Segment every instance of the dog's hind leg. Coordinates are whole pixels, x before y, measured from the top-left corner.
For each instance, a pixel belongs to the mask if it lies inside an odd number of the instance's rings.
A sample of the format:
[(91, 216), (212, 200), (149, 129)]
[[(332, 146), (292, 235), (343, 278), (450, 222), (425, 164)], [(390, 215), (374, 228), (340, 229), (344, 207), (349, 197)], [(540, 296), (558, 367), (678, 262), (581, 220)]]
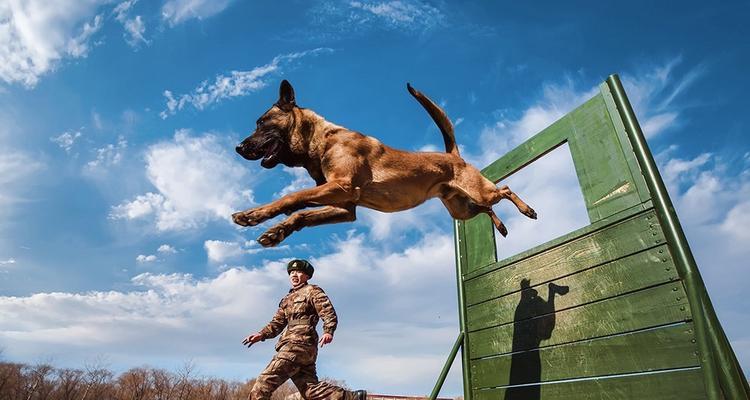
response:
[(462, 192), (472, 200), (479, 205), (490, 207), (503, 199), (508, 199), (514, 204), (521, 213), (532, 219), (536, 219), (537, 215), (535, 211), (516, 195), (508, 186), (504, 185), (498, 188), (495, 184), (484, 177), (480, 172), (468, 164), (467, 166), (451, 185), (454, 189)]
[(450, 198), (441, 198), (441, 200), (451, 215), (454, 219), (467, 220), (481, 213), (487, 214), (491, 219), (495, 227), (503, 237), (507, 236), (507, 229), (502, 221), (494, 212), (491, 207), (481, 206), (471, 201), (467, 196), (461, 195), (455, 195)]
[(499, 232), (503, 237), (506, 237), (508, 233), (507, 229), (501, 220), (494, 212), (491, 208), (487, 207), (487, 210), (483, 211), (484, 212), (490, 217), (493, 223), (493, 224)]
[(274, 247), (295, 231), (298, 231), (305, 227), (326, 224), (355, 221), (356, 217), (355, 205), (351, 205), (346, 207), (332, 206), (327, 206), (317, 209), (301, 211), (294, 213), (285, 220), (269, 229), (256, 240), (264, 247)]

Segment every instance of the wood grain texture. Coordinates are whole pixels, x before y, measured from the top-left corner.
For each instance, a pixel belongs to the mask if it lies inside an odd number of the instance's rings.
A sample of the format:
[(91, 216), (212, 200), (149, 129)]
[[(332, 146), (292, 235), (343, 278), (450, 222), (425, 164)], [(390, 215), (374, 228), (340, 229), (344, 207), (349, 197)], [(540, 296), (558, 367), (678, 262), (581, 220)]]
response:
[[(692, 323), (687, 323), (666, 327), (552, 347), (521, 353), (472, 361), (472, 388), (489, 388), (493, 387), (568, 379), (682, 368), (699, 366)], [(511, 366), (525, 373), (516, 375), (526, 378), (511, 382), (510, 375)], [(537, 358), (540, 371), (523, 371), (524, 368), (533, 369), (537, 362)]]
[(473, 400), (539, 400), (627, 400), (701, 400), (706, 399), (702, 376), (700, 369), (690, 369), (643, 375), (593, 379), (589, 380), (557, 383), (540, 385), (537, 392), (533, 394), (534, 386), (526, 390), (503, 388), (473, 391)]
[[(678, 279), (678, 275), (665, 244), (627, 257), (551, 281), (556, 285), (568, 287), (569, 292), (562, 296), (556, 296), (555, 309), (557, 311), (612, 297)], [(524, 295), (520, 290), (467, 308), (467, 328), (471, 331), (508, 323), (537, 316), (539, 311), (535, 309), (515, 311)], [(527, 291), (535, 291), (537, 296), (549, 300), (549, 287), (545, 280), (549, 275), (546, 270), (539, 274), (532, 272), (529, 276), (532, 286)], [(494, 288), (495, 294), (504, 292), (503, 287)], [(554, 274), (563, 276), (565, 268)], [(514, 290), (519, 290), (518, 285)]]
[[(541, 341), (537, 346), (542, 347), (601, 337), (684, 321), (689, 321), (691, 317), (684, 289), (680, 281), (646, 289), (626, 295), (554, 313), (553, 329), (549, 338)], [(527, 335), (538, 335), (539, 323), (538, 319), (542, 317), (532, 319), (469, 333), (469, 355), (474, 359), (524, 350), (524, 348), (513, 348), (513, 339)]]
[(598, 231), (586, 235), (563, 246), (557, 247), (507, 266), (469, 280), (465, 284), (467, 307), (517, 290), (521, 280), (533, 277), (535, 282), (544, 282), (620, 258), (664, 243), (664, 235), (653, 212), (649, 211)]

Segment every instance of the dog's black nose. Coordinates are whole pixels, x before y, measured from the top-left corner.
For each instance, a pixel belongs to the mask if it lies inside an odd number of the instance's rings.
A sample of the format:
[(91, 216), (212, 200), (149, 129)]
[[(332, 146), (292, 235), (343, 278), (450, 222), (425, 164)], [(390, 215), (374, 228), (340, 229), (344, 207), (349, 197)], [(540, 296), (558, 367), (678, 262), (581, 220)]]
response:
[(242, 154), (242, 145), (237, 145), (235, 149), (238, 154)]

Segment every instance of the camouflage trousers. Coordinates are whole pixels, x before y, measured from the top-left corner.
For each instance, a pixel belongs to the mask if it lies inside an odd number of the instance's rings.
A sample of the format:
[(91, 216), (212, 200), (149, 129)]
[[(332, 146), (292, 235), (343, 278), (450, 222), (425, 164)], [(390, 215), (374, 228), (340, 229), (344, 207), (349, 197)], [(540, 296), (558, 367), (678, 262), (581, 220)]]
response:
[(273, 392), (287, 380), (291, 378), (303, 398), (309, 400), (355, 400), (354, 393), (326, 382), (319, 382), (316, 371), (317, 347), (289, 343), (281, 347), (266, 368), (258, 377), (251, 391), (249, 400), (269, 400)]

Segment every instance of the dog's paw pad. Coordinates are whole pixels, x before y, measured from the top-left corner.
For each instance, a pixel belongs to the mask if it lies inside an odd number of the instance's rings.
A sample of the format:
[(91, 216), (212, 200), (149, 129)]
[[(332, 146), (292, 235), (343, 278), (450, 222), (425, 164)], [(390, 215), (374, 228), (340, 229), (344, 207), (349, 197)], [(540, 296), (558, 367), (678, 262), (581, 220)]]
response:
[(256, 241), (264, 247), (271, 247), (275, 246), (285, 239), (285, 236), (282, 228), (272, 228), (260, 236)]
[(232, 219), (234, 223), (243, 226), (248, 226), (249, 224), (246, 218), (242, 212), (240, 212), (232, 214)]

